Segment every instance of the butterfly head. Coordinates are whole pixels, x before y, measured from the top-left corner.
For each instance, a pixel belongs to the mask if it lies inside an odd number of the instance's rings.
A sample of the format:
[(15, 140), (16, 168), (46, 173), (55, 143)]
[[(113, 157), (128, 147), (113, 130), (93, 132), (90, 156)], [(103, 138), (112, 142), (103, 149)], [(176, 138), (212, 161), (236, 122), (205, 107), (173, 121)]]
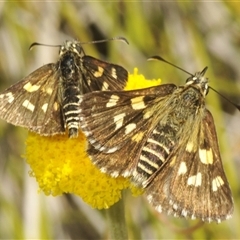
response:
[(208, 94), (209, 89), (208, 82), (208, 78), (204, 77), (204, 75), (208, 68), (206, 67), (200, 72), (194, 73), (196, 74), (192, 76), (186, 80), (186, 85), (190, 85), (195, 87), (199, 89), (204, 97), (205, 96)]
[(82, 57), (86, 54), (85, 53), (81, 45), (78, 41), (71, 41), (67, 40), (64, 45), (61, 46), (60, 49), (59, 55), (61, 56), (67, 52), (73, 52), (80, 56), (81, 57)]

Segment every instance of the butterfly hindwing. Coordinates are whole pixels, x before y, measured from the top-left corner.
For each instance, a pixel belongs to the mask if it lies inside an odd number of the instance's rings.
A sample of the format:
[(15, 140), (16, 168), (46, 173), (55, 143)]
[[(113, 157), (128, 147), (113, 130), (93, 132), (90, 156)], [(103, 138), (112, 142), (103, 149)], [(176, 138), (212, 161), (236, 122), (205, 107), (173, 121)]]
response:
[(85, 87), (86, 91), (85, 89), (84, 93), (89, 92), (100, 90), (104, 91), (109, 90), (120, 90), (124, 88), (126, 84), (128, 77), (128, 73), (125, 69), (120, 66), (115, 64), (111, 64), (107, 62), (94, 58), (90, 56), (84, 56), (83, 58), (84, 80), (83, 80)]

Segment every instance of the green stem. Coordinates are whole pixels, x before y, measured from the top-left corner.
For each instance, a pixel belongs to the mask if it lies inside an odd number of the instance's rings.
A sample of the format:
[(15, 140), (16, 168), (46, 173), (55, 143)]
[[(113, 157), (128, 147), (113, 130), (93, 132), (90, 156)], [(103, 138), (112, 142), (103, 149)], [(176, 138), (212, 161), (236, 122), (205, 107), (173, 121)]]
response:
[(120, 240), (127, 240), (128, 238), (127, 228), (125, 219), (124, 204), (124, 200), (122, 197), (122, 199), (118, 201), (118, 202), (108, 209), (106, 210), (107, 216), (107, 221), (109, 229), (109, 239)]

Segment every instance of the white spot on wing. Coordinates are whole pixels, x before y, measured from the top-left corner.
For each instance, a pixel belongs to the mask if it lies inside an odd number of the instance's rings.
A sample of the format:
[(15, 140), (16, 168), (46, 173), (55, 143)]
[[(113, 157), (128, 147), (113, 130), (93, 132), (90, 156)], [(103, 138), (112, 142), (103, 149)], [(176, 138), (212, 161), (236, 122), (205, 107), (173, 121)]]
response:
[(152, 197), (153, 199), (152, 195), (147, 195), (147, 200), (150, 202), (152, 202)]
[(144, 133), (143, 132), (139, 132), (132, 137), (132, 141), (136, 141), (137, 142), (141, 141), (144, 135)]
[(193, 150), (193, 145), (194, 147), (193, 142), (188, 142), (186, 147), (186, 151), (191, 153)]
[(104, 173), (108, 172), (106, 171), (108, 170), (104, 167), (100, 168), (100, 171)]
[(25, 100), (22, 104), (22, 106), (26, 108), (32, 112), (34, 111), (35, 107), (29, 100)]
[(111, 107), (116, 105), (119, 99), (119, 96), (115, 95), (112, 95), (106, 105), (106, 107)]
[(149, 118), (153, 115), (152, 112), (153, 111), (149, 111), (149, 110), (145, 112), (143, 116), (144, 119), (148, 119)]
[(161, 213), (162, 212), (162, 208), (161, 205), (158, 205), (156, 208), (157, 211)]
[(33, 85), (29, 82), (27, 83), (22, 87), (28, 92), (33, 92), (37, 91), (40, 87), (40, 85)]
[(120, 148), (118, 146), (114, 146), (116, 147), (109, 148), (103, 152), (107, 153), (111, 153), (115, 152)]
[(122, 114), (119, 114), (115, 116), (114, 117), (114, 122), (116, 125), (115, 130), (116, 130), (122, 127), (123, 123), (123, 118), (124, 118), (126, 114), (124, 113), (120, 113)]
[(199, 171), (197, 174), (198, 175), (194, 175), (188, 178), (187, 183), (188, 185), (192, 185), (196, 187), (199, 186), (201, 186), (202, 180), (202, 175)]
[(212, 180), (212, 191), (217, 191), (219, 187), (221, 187), (224, 183), (223, 179), (219, 176), (218, 176)]
[(173, 209), (176, 210), (178, 209), (178, 205), (177, 204), (173, 204)]
[(115, 171), (111, 173), (111, 176), (115, 178), (119, 176), (119, 172), (117, 171)]
[(104, 81), (103, 84), (102, 89), (100, 90), (105, 91), (103, 90), (108, 90), (109, 84), (108, 83)]
[(59, 104), (56, 102), (54, 102), (53, 107), (54, 111), (57, 111), (59, 107)]
[(188, 215), (188, 211), (185, 209), (183, 209), (181, 213), (182, 216), (185, 217)]
[(53, 91), (53, 89), (49, 87), (46, 89), (45, 90), (48, 95), (51, 95)]
[(113, 78), (117, 79), (116, 69), (114, 68), (112, 68), (112, 70), (111, 74)]
[(126, 178), (127, 176), (128, 178), (131, 174), (132, 173), (128, 170), (125, 170), (127, 171), (124, 171), (121, 175)]
[(136, 97), (131, 99), (131, 105), (133, 109), (137, 110), (145, 108), (146, 106), (143, 100), (144, 96), (139, 96), (141, 97)]
[(174, 212), (173, 216), (176, 217), (178, 217), (180, 215), (176, 212)]
[(212, 164), (213, 162), (213, 155), (211, 147), (209, 150), (205, 149), (199, 149), (199, 153), (200, 161), (204, 164)]
[(127, 134), (134, 130), (136, 128), (136, 124), (135, 123), (132, 123), (128, 124), (125, 128), (125, 134)]
[(14, 101), (14, 97), (12, 93), (10, 92), (9, 92), (5, 94), (1, 94), (0, 97), (1, 98), (5, 98), (6, 96), (8, 103), (12, 103)]
[(98, 66), (98, 70), (96, 72), (95, 71), (93, 75), (97, 78), (102, 76), (102, 75), (104, 71), (104, 69), (102, 67)]
[[(92, 132), (88, 131), (84, 129), (81, 130), (83, 130), (86, 137), (90, 136), (91, 134), (92, 136)], [(90, 141), (90, 143), (95, 143), (95, 141), (96, 140), (92, 139), (88, 141)]]
[(185, 163), (184, 161), (182, 162), (181, 163), (178, 170), (178, 175), (184, 175), (187, 171), (186, 161)]
[(226, 216), (226, 220), (232, 218), (232, 214), (230, 214)]
[(42, 108), (41, 108), (45, 114), (46, 112), (48, 107), (48, 103), (44, 103), (46, 104), (43, 104)]
[(95, 144), (94, 146), (96, 149), (100, 149), (98, 150), (102, 152), (106, 150), (105, 146), (103, 146), (99, 144)]

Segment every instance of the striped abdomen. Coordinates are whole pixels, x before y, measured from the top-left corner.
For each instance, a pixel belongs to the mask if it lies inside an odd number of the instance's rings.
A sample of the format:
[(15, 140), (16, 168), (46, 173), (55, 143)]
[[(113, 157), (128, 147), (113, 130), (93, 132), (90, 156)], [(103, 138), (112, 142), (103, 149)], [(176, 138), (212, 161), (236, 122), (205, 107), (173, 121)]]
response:
[(162, 127), (159, 124), (153, 131), (148, 138), (145, 144), (142, 149), (136, 168), (133, 174), (133, 181), (138, 185), (143, 185), (148, 184), (148, 179), (150, 179), (153, 174), (160, 168), (169, 155), (174, 145), (175, 141), (173, 136), (176, 134), (174, 130), (168, 126)]
[(78, 136), (79, 126), (79, 111), (80, 113), (79, 102), (80, 94), (79, 87), (73, 85), (69, 85), (64, 89), (63, 108), (63, 113), (65, 121), (65, 124), (68, 129), (69, 133), (69, 137), (76, 137)]
[(61, 72), (61, 98), (62, 112), (64, 120), (65, 126), (68, 130), (70, 138), (78, 136), (79, 126), (79, 111), (80, 113), (79, 101), (81, 93), (81, 88), (82, 74), (79, 68), (80, 64), (76, 62), (78, 59), (74, 53), (68, 52), (63, 58), (60, 64)]

